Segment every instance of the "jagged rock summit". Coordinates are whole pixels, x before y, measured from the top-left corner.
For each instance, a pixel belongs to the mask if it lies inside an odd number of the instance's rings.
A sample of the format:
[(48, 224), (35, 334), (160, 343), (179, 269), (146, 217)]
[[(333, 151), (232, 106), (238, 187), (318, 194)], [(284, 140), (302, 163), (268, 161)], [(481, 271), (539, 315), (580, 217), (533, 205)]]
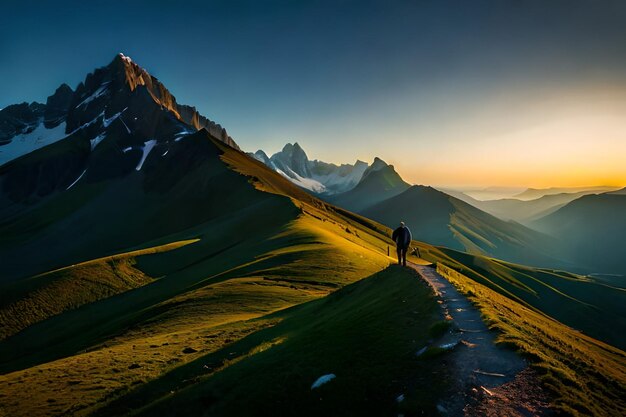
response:
[(269, 157), (264, 151), (260, 150), (250, 155), (276, 171), (299, 186), (320, 195), (333, 195), (345, 192), (355, 187), (361, 179), (369, 165), (362, 161), (358, 160), (353, 164), (345, 164), (337, 165), (317, 160), (310, 160), (302, 147), (295, 141), (293, 144), (287, 143), (282, 150)]
[(237, 149), (237, 145), (222, 127), (201, 115), (191, 106), (181, 105), (162, 83), (126, 56), (119, 54), (108, 65), (91, 72), (73, 91), (68, 85), (61, 85), (48, 99), (46, 104), (34, 103), (9, 106), (0, 112), (0, 205), (8, 200), (7, 207), (17, 210), (16, 204), (30, 204), (60, 192), (88, 184), (103, 184), (135, 174), (140, 178), (145, 177), (146, 169), (161, 172), (167, 171), (171, 181), (175, 175), (172, 170), (192, 169), (190, 159), (199, 159), (201, 155), (187, 155), (193, 148), (187, 141), (197, 142), (198, 147), (204, 146), (201, 142), (215, 140)]
[(110, 128), (125, 131), (130, 134), (152, 138), (158, 142), (178, 132), (190, 132), (206, 129), (210, 135), (231, 146), (238, 149), (237, 145), (223, 127), (201, 115), (194, 107), (177, 103), (176, 99), (162, 83), (126, 56), (120, 53), (107, 65), (92, 72), (74, 89), (63, 83), (43, 104), (34, 102), (11, 105), (0, 111), (0, 165), (84, 130), (94, 131), (94, 126), (98, 128), (94, 146), (104, 139), (103, 133)]

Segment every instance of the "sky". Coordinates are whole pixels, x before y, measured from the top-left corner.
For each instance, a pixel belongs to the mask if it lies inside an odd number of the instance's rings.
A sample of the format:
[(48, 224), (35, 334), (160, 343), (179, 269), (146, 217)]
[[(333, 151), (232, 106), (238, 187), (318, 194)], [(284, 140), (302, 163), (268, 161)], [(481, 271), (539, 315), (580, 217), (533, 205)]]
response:
[(351, 163), (358, 159), (371, 162), (376, 155), (394, 166), (409, 183), (455, 187), (517, 186), (528, 187), (607, 185), (626, 186), (626, 2), (585, 0), (363, 1), (142, 1), (55, 1), (3, 0), (0, 18), (0, 108), (24, 101), (44, 101), (63, 81), (74, 87), (94, 68), (106, 65), (121, 51), (165, 84), (179, 102), (196, 106), (201, 113), (222, 125), (244, 150), (276, 152), (287, 142), (298, 142), (311, 158), (337, 163)]

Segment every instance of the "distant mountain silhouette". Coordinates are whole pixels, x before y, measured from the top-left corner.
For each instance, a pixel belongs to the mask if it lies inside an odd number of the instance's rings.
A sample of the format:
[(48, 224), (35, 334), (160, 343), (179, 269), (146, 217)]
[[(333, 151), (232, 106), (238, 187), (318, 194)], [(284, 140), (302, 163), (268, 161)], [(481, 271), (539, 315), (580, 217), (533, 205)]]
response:
[(595, 194), (604, 192), (613, 191), (620, 187), (604, 186), (589, 186), (587, 187), (554, 187), (542, 189), (529, 188), (523, 192), (513, 196), (514, 199), (527, 200), (532, 200), (540, 198), (547, 195), (570, 193)]
[(539, 198), (532, 200), (522, 200), (510, 198), (495, 200), (477, 200), (461, 192), (447, 191), (443, 191), (448, 194), (503, 220), (512, 220), (528, 226), (534, 221), (551, 213), (568, 203), (588, 193), (584, 191), (577, 193), (566, 193), (545, 195)]
[(626, 187), (623, 188), (615, 191), (609, 192), (607, 193), (609, 194), (615, 194), (622, 195), (626, 195)]
[(395, 170), (393, 166), (387, 164), (379, 158), (375, 158), (373, 164), (365, 171), (361, 180), (354, 188), (347, 192), (328, 198), (328, 201), (353, 211), (361, 213), (364, 210), (378, 203), (401, 193), (410, 187), (400, 176)]
[(378, 221), (390, 227), (394, 227), (402, 220), (412, 229), (414, 239), (476, 254), (483, 254), (514, 262), (546, 266), (567, 265), (558, 259), (553, 249), (556, 240), (516, 223), (503, 221), (460, 200), (431, 187), (423, 186), (412, 186), (400, 194), (385, 200), (362, 211), (363, 215)]
[(626, 275), (626, 259), (624, 245), (624, 239), (626, 235), (626, 195), (619, 193), (605, 193), (607, 194), (587, 195), (573, 201), (551, 214), (536, 221), (532, 224), (536, 229), (556, 237), (570, 258), (574, 259), (599, 273), (617, 273)]

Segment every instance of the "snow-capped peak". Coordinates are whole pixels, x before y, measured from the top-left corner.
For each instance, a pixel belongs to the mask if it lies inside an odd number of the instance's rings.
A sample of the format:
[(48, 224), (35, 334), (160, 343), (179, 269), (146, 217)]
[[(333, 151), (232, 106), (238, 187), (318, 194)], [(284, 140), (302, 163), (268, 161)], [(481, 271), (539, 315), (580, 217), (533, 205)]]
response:
[(130, 64), (131, 62), (132, 64), (132, 59), (128, 56), (124, 55), (121, 51), (118, 55), (119, 55), (121, 59)]
[(317, 160), (309, 160), (304, 150), (298, 142), (287, 143), (282, 150), (269, 157), (261, 150), (249, 155), (260, 161), (301, 187), (319, 194), (335, 194), (347, 191), (353, 188), (361, 179), (368, 166), (366, 162), (358, 161), (353, 165), (347, 164), (337, 165)]

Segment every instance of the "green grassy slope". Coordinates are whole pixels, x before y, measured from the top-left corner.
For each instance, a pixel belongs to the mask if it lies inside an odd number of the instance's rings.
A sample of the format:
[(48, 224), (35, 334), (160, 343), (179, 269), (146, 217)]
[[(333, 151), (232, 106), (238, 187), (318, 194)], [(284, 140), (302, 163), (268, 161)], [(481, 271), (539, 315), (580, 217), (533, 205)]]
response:
[[(498, 343), (515, 348), (531, 360), (535, 369), (540, 373), (542, 384), (547, 387), (554, 397), (552, 404), (557, 411), (566, 415), (581, 416), (617, 416), (626, 414), (626, 353), (623, 351), (582, 334), (569, 327), (538, 311), (527, 307), (513, 300), (500, 288), (492, 289), (468, 277), (472, 271), (449, 259), (442, 258), (443, 262), (438, 267), (438, 271), (448, 279), (472, 300), (478, 307), (491, 328), (500, 331)], [(440, 258), (434, 252), (430, 254), (435, 258)]]
[(626, 235), (626, 195), (614, 194), (585, 195), (553, 213), (532, 223), (534, 227), (559, 239), (565, 252), (582, 264), (587, 265), (593, 272), (604, 273), (614, 273), (626, 275), (626, 259), (624, 255), (623, 240)]
[[(7, 218), (0, 226), (0, 251), (3, 261), (2, 283), (77, 263), (130, 250), (170, 243), (175, 240), (167, 236), (222, 217), (237, 216), (237, 212), (255, 204), (282, 204), (275, 196), (255, 190), (244, 177), (229, 169), (219, 158), (224, 152), (219, 141), (211, 139), (205, 132), (199, 132), (176, 143), (165, 156), (155, 155), (147, 159), (141, 172), (134, 171), (124, 178), (81, 183), (68, 191), (55, 194), (34, 204), (23, 207), (18, 214)], [(28, 164), (42, 156), (36, 152), (18, 162)]]
[[(434, 413), (438, 395), (445, 386), (446, 373), (437, 359), (421, 361), (415, 359), (414, 353), (429, 339), (429, 328), (438, 322), (440, 313), (431, 292), (412, 270), (392, 267), (382, 272), (344, 288), (323, 299), (311, 302), (258, 319), (273, 324), (223, 348), (203, 356), (133, 391), (99, 411), (96, 415), (152, 415), (156, 414), (179, 415), (208, 414), (218, 416), (243, 415), (271, 416), (282, 415), (381, 415), (395, 412)], [(311, 385), (319, 376), (333, 372), (337, 378), (317, 390), (312, 390)], [(395, 399), (400, 394), (406, 394), (405, 403), (399, 406)]]
[(401, 194), (380, 203), (366, 210), (361, 214), (394, 228), (402, 219), (410, 227), (415, 239), (477, 254), (487, 254), (512, 261), (534, 265), (565, 265), (551, 255), (552, 239), (516, 223), (503, 221), (442, 192), (438, 191), (431, 187), (413, 186)]
[(501, 293), (527, 306), (543, 313), (586, 334), (622, 349), (626, 349), (626, 290), (614, 287), (588, 277), (558, 270), (536, 268), (520, 265), (478, 255), (472, 255), (446, 248), (426, 249), (422, 255), (430, 260), (442, 263), (456, 269), (477, 282)]
[[(447, 383), (444, 357), (422, 362), (413, 357), (439, 319), (435, 302), (412, 271), (388, 267), (389, 228), (314, 198), (260, 163), (200, 132), (181, 141), (180, 151), (170, 150), (173, 159), (148, 159), (141, 173), (104, 183), (88, 183), (29, 207), (1, 225), (0, 255), (11, 261), (1, 286), (0, 318), (12, 317), (16, 303), (24, 302), (34, 314), (9, 323), (12, 329), (0, 343), (0, 410), (10, 416), (120, 415), (135, 409), (141, 414), (153, 415), (169, 411), (186, 415), (209, 411), (217, 416), (257, 410), (267, 415), (293, 414), (295, 407), (303, 415), (391, 414), (432, 414), (439, 394)], [(538, 318), (515, 324), (525, 347), (546, 364), (547, 381), (563, 399), (562, 407), (583, 407), (587, 399), (610, 405), (610, 398), (618, 393), (620, 351), (577, 333), (537, 311), (559, 305), (549, 315), (563, 314), (608, 289), (559, 272), (555, 278), (477, 256), (474, 264), (454, 252), (419, 244), (427, 258), (474, 271), (473, 278), (516, 300), (496, 317), (500, 319), (522, 307), (559, 329), (557, 335)], [(447, 219), (455, 232), (480, 246), (482, 229), (459, 212)], [(564, 337), (569, 344), (580, 339), (595, 361), (586, 365), (564, 344), (557, 349)], [(309, 389), (315, 378), (332, 371), (338, 377), (315, 392)], [(619, 293), (605, 306), (608, 320), (621, 313)], [(537, 326), (556, 343), (545, 349), (534, 339)], [(617, 362), (604, 382), (593, 373)], [(571, 379), (575, 369), (584, 369), (584, 379)], [(407, 395), (401, 406), (394, 401), (399, 394)], [(608, 394), (598, 394), (604, 383), (608, 384)], [(543, 357), (551, 355), (560, 359), (557, 364)], [(62, 236), (65, 247), (54, 245)], [(583, 392), (582, 400), (572, 396)]]
[(0, 341), (35, 323), (68, 310), (145, 285), (153, 281), (153, 279), (134, 267), (139, 256), (172, 250), (196, 241), (190, 240), (143, 250), (135, 251), (116, 256), (107, 257), (52, 271), (24, 280), (4, 286), (0, 295)]
[[(69, 231), (68, 253), (52, 246), (51, 251), (63, 255), (58, 259), (31, 250), (34, 271), (59, 266), (66, 268), (25, 280), (14, 274), (3, 286), (13, 295), (2, 300), (4, 308), (28, 299), (29, 310), (44, 312), (13, 324), (16, 330), (31, 325), (0, 342), (0, 401), (10, 415), (63, 415), (81, 413), (110, 401), (133, 386), (139, 386), (199, 356), (217, 350), (263, 328), (266, 324), (249, 320), (324, 296), (388, 266), (386, 229), (315, 199), (256, 161), (227, 146), (205, 137), (209, 144), (188, 144), (197, 152), (208, 146), (212, 153), (197, 154), (199, 166), (187, 165), (179, 174), (172, 165), (163, 178), (158, 171), (146, 177), (134, 177), (122, 184), (101, 184), (95, 199), (78, 199), (75, 212), (46, 211), (37, 206), (24, 214), (23, 227), (12, 223), (9, 238), (18, 240), (26, 236), (32, 248), (52, 241), (61, 232), (56, 223), (74, 224), (76, 231)], [(105, 194), (125, 188), (144, 191), (136, 195), (124, 194), (113, 209), (102, 205)], [(193, 239), (192, 243), (167, 252), (143, 249)], [(80, 290), (74, 295), (53, 300), (40, 294), (55, 290), (59, 293), (68, 288)], [(38, 229), (25, 227), (27, 218), (35, 220), (47, 215), (55, 217)], [(137, 210), (151, 221), (125, 223), (128, 211)], [(129, 284), (130, 278), (141, 278), (140, 285), (111, 286), (111, 292), (102, 291), (112, 283)], [(69, 197), (59, 196), (41, 204), (63, 206)], [(19, 250), (9, 245), (2, 247), (2, 255)], [(89, 229), (97, 236), (81, 236)], [(88, 222), (99, 212), (98, 222)], [(88, 289), (79, 285), (90, 281)], [(86, 262), (72, 267), (76, 260)], [(184, 348), (194, 346), (189, 354)]]

